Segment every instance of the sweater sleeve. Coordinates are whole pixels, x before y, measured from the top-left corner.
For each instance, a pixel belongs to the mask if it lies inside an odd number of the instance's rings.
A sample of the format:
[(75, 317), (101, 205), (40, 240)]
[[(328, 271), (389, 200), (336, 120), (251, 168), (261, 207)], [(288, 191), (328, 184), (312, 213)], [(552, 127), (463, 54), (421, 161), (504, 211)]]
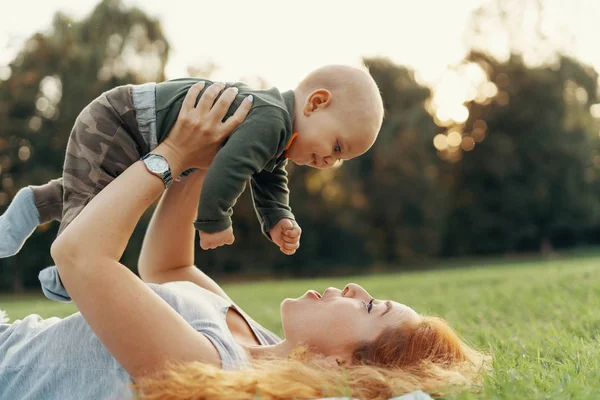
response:
[(212, 233), (223, 231), (231, 226), (232, 208), (243, 191), (246, 184), (254, 174), (261, 172), (270, 160), (275, 158), (285, 134), (283, 117), (269, 107), (260, 107), (254, 109), (240, 126), (234, 131), (225, 145), (218, 152), (208, 170), (203, 185), (197, 219), (194, 223), (196, 230)]
[(263, 171), (253, 176), (251, 180), (251, 188), (253, 201), (255, 210), (261, 224), (261, 228), (264, 235), (271, 241), (269, 232), (278, 221), (284, 218), (294, 219), (289, 203), (289, 194), (287, 174), (285, 167), (288, 164), (286, 159), (276, 166), (273, 172)]

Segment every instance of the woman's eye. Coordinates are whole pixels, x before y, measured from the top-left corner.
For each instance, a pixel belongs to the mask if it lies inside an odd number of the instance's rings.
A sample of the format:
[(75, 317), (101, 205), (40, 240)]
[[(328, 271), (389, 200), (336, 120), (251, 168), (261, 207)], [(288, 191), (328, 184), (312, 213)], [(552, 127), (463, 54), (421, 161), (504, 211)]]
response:
[(341, 152), (341, 145), (340, 147), (339, 143), (336, 143), (334, 150), (336, 152)]
[(366, 303), (366, 307), (369, 314), (370, 313), (372, 309), (373, 305), (373, 303), (372, 305), (374, 299), (373, 299), (368, 303)]

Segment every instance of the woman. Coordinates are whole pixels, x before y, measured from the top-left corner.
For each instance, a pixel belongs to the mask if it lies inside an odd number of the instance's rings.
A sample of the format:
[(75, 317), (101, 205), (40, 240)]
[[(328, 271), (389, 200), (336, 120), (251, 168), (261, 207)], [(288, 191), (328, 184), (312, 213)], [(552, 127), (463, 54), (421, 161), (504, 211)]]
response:
[[(165, 157), (174, 176), (190, 168), (200, 169), (164, 192), (163, 182), (148, 171), (142, 162), (134, 164), (96, 196), (54, 243), (51, 250), (63, 283), (80, 312), (62, 320), (55, 318), (43, 320), (33, 315), (11, 325), (0, 325), (0, 399), (130, 398), (130, 385), (140, 398), (172, 399), (209, 398), (264, 399), (307, 398), (348, 395), (359, 398), (384, 399), (422, 387), (427, 390), (472, 382), (483, 364), (483, 356), (466, 346), (441, 319), (421, 316), (404, 304), (372, 298), (360, 285), (348, 284), (343, 290), (328, 288), (322, 295), (312, 290), (297, 299), (285, 299), (281, 306), (284, 341), (258, 324), (243, 312), (214, 281), (193, 266), (194, 231), (192, 226), (205, 171), (231, 128), (220, 123), (234, 95), (225, 91), (211, 110), (220, 88), (212, 86), (194, 107), (195, 93), (190, 90), (178, 120), (168, 138), (153, 151)], [(163, 195), (147, 231), (139, 261), (139, 273), (144, 282), (118, 262), (138, 220), (151, 204)], [(232, 118), (242, 121), (251, 106), (244, 103)]]

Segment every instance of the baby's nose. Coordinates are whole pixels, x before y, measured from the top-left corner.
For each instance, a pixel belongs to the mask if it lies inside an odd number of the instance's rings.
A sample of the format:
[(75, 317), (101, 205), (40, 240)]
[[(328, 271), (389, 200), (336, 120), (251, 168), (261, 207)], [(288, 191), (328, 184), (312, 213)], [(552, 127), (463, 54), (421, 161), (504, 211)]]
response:
[(337, 160), (336, 158), (330, 155), (331, 156), (328, 156), (324, 157), (324, 161), (328, 166), (332, 166)]

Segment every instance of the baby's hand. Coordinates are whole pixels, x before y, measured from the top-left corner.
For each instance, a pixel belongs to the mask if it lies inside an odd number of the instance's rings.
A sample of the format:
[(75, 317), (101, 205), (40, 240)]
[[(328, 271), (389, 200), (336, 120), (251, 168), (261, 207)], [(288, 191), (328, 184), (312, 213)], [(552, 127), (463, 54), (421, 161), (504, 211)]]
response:
[(203, 250), (214, 249), (221, 246), (225, 245), (229, 245), (233, 244), (235, 239), (233, 233), (232, 226), (222, 231), (213, 233), (209, 233), (200, 231), (200, 245)]
[(299, 247), (301, 233), (301, 229), (295, 220), (284, 218), (279, 221), (269, 232), (270, 236), (274, 243), (278, 245), (283, 254), (290, 255), (294, 254)]

